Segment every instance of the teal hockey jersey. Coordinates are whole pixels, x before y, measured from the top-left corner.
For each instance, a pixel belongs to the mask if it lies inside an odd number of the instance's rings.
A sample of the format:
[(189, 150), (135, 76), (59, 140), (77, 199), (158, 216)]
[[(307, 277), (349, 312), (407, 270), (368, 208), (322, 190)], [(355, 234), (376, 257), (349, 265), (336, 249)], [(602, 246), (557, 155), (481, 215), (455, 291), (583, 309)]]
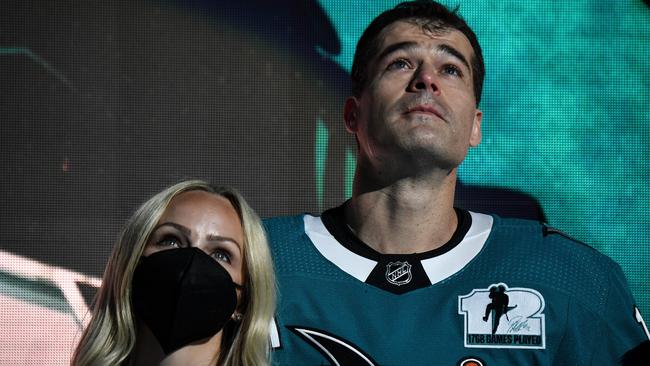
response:
[(341, 207), (326, 211), (321, 217), (308, 215), (274, 218), (265, 220), (276, 268), (279, 288), (278, 311), (272, 336), (274, 365), (459, 365), (466, 366), (541, 365), (617, 365), (625, 353), (648, 340), (647, 331), (619, 266), (597, 251), (537, 222), (499, 217), (458, 210), (459, 225), (452, 239), (440, 248), (429, 252), (404, 255), (387, 255), (376, 252), (356, 238), (344, 221)]

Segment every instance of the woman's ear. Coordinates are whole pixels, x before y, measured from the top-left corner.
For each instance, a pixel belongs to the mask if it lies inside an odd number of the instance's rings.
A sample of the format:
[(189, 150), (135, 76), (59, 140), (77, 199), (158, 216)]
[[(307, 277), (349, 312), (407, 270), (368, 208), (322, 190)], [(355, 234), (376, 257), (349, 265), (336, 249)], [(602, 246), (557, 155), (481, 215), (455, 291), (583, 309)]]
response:
[(243, 314), (237, 310), (232, 314), (231, 318), (236, 322), (240, 322), (243, 318)]
[(237, 305), (231, 317), (234, 321), (238, 322), (243, 319), (243, 315), (247, 306), (248, 302), (247, 294), (246, 285), (242, 286), (243, 285), (236, 285), (237, 299)]

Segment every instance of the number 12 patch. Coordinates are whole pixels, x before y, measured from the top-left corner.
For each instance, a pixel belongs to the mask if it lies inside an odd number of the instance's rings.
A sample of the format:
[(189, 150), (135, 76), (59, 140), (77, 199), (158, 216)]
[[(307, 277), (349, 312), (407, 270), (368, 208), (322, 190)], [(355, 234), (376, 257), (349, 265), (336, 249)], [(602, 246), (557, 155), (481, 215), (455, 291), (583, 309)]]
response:
[(545, 349), (545, 317), (543, 313), (545, 305), (544, 298), (538, 291), (527, 288), (510, 288), (504, 283), (492, 284), (486, 289), (474, 289), (469, 294), (459, 297), (459, 304), (458, 313), (464, 316), (464, 346), (470, 348), (510, 348)]

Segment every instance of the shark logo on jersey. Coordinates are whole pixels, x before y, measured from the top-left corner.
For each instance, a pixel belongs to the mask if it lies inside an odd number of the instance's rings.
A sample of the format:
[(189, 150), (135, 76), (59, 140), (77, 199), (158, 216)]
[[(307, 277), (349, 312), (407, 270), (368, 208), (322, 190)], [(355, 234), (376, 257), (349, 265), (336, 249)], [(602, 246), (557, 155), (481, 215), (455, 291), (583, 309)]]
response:
[(459, 303), (458, 313), (464, 316), (464, 346), (470, 348), (514, 348), (545, 349), (545, 317), (543, 313), (545, 306), (544, 298), (538, 291), (528, 288), (509, 288), (504, 282), (491, 285), (485, 289), (474, 289), (469, 294), (458, 297)]
[(386, 267), (386, 278), (389, 283), (399, 286), (409, 283), (412, 279), (411, 266), (408, 262), (402, 262), (398, 261), (388, 263)]
[(370, 356), (366, 354), (357, 347), (349, 342), (332, 334), (320, 330), (301, 327), (287, 326), (288, 330), (289, 329), (321, 353), (329, 361), (332, 366), (377, 366), (377, 364)]

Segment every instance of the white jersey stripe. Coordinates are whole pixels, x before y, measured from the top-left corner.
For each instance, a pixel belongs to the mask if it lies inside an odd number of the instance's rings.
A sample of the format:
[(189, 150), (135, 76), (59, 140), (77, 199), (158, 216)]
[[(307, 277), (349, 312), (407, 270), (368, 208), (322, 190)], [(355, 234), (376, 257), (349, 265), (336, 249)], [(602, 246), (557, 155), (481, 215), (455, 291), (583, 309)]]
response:
[[(488, 215), (470, 212), (472, 219), (472, 224), (464, 238), (457, 246), (445, 253), (435, 257), (422, 260), (421, 263), (432, 285), (458, 272), (481, 251), (492, 229), (493, 218)], [(320, 217), (307, 215), (303, 216), (305, 232), (316, 248), (325, 258), (350, 275), (364, 283), (378, 262), (357, 254), (351, 251), (341, 244), (332, 236), (324, 225)]]
[(458, 272), (470, 262), (482, 249), (491, 231), (493, 222), (493, 218), (488, 215), (470, 212), (472, 219), (472, 225), (463, 239), (458, 245), (449, 251), (441, 255), (423, 260), (422, 259), (421, 263), (431, 283), (434, 284), (439, 282)]
[(344, 271), (359, 280), (365, 282), (367, 278), (377, 263), (377, 262), (359, 255), (349, 250), (339, 243), (329, 232), (324, 225), (320, 217), (316, 217), (309, 215), (304, 215), (304, 222), (305, 232), (316, 248), (324, 257)]

